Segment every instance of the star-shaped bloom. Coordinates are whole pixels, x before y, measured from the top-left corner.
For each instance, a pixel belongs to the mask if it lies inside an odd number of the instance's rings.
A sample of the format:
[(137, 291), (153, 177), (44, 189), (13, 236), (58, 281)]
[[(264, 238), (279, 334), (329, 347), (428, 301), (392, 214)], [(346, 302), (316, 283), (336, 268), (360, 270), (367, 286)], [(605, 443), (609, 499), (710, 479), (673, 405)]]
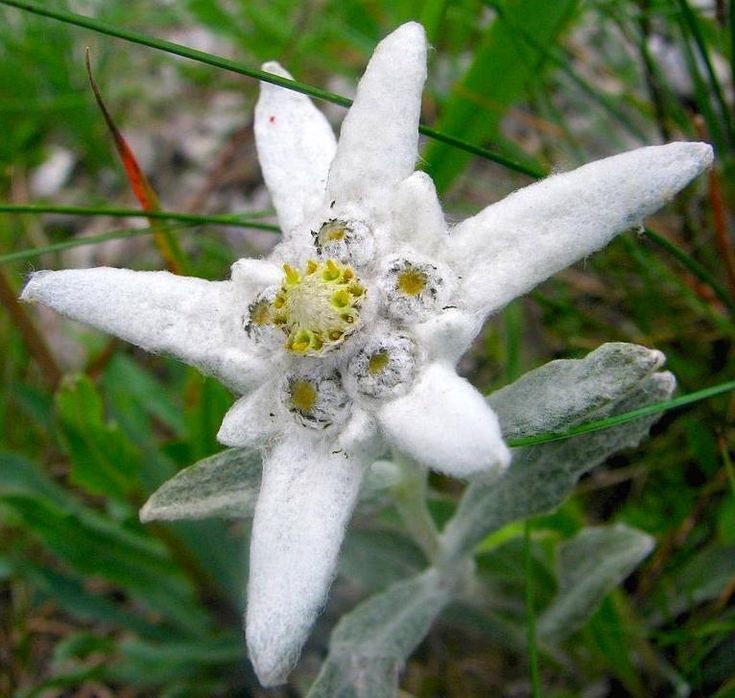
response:
[[(225, 445), (261, 449), (264, 472), (252, 529), (246, 623), (250, 656), (263, 685), (280, 684), (294, 665), (333, 578), (340, 545), (367, 467), (388, 449), (416, 463), (460, 478), (507, 467), (510, 457), (492, 411), (480, 393), (455, 372), (455, 366), (488, 315), (559, 270), (607, 244), (616, 233), (639, 224), (712, 163), (711, 147), (697, 142), (643, 148), (549, 177), (510, 196), (448, 230), (431, 178), (415, 170), (421, 93), (426, 74), (426, 43), (422, 26), (409, 22), (388, 36), (375, 50), (336, 141), (327, 121), (306, 96), (264, 82), (255, 113), (255, 135), (260, 162), (284, 237), (268, 259), (236, 261), (229, 281), (212, 282), (165, 273), (105, 268), (33, 273), (22, 295), (151, 351), (172, 355), (216, 377), (241, 396), (226, 415), (217, 438)], [(264, 70), (289, 78), (277, 63), (268, 63)]]

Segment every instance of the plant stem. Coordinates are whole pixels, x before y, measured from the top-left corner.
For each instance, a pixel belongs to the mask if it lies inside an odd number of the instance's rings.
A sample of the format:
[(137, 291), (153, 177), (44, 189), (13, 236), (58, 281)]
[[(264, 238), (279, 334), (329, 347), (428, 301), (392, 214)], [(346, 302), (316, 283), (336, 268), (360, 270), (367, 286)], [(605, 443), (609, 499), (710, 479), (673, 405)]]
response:
[(531, 520), (527, 519), (524, 524), (524, 556), (525, 590), (526, 621), (528, 657), (533, 698), (540, 698), (541, 694), (536, 629), (536, 622), (534, 602), (533, 561), (531, 547), (531, 535), (532, 525)]
[(249, 212), (244, 214), (204, 215), (188, 213), (165, 211), (143, 211), (139, 209), (96, 207), (83, 207), (46, 204), (0, 204), (0, 213), (57, 214), (75, 216), (102, 216), (132, 218), (148, 218), (172, 220), (195, 224), (216, 224), (237, 227), (254, 228), (278, 232), (279, 228), (275, 225), (256, 221), (249, 219), (272, 215), (272, 212), (263, 211)]
[(725, 275), (731, 295), (735, 299), (735, 259), (727, 228), (727, 218), (721, 189), (716, 169), (712, 168), (709, 172), (709, 193), (712, 210), (715, 239), (725, 271)]
[(438, 532), (426, 505), (427, 483), (427, 472), (410, 462), (396, 455), (393, 460), (402, 468), (402, 480), (394, 489), (395, 502), (399, 512), (407, 528), (413, 539), (432, 563), (436, 560), (439, 549)]
[(63, 374), (42, 336), (38, 331), (28, 315), (17, 299), (17, 294), (4, 271), (0, 268), (0, 303), (5, 307), (28, 347), (31, 354), (35, 359), (51, 386), (55, 388), (60, 382)]
[(649, 228), (645, 228), (644, 234), (647, 238), (670, 254), (698, 279), (709, 287), (728, 309), (731, 313), (735, 313), (735, 303), (726, 290), (704, 267), (691, 257), (684, 251), (664, 237), (656, 233)]

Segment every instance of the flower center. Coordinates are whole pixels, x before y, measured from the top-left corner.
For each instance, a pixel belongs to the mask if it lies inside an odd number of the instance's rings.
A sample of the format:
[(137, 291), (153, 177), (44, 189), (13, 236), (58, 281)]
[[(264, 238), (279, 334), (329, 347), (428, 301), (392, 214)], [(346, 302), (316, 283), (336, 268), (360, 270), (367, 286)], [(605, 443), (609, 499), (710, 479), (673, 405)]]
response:
[(292, 382), (290, 386), (290, 399), (292, 407), (302, 413), (311, 413), (316, 403), (317, 397), (316, 389), (312, 383), (303, 379), (297, 379)]
[(350, 407), (350, 400), (343, 387), (339, 375), (335, 373), (327, 376), (319, 375), (292, 374), (286, 378), (284, 399), (287, 407), (301, 425), (307, 427), (317, 429), (325, 429), (335, 424), (342, 424), (349, 415)]
[(337, 220), (331, 220), (324, 224), (320, 229), (317, 235), (316, 240), (317, 245), (324, 246), (344, 239), (346, 235), (346, 224)]
[(314, 245), (318, 256), (322, 258), (330, 258), (354, 265), (358, 268), (369, 263), (373, 257), (374, 249), (373, 233), (369, 225), (363, 221), (357, 220), (332, 219), (327, 221), (316, 231), (312, 231)]
[(317, 356), (323, 354), (335, 348), (359, 326), (359, 309), (366, 293), (351, 267), (331, 259), (320, 262), (308, 260), (302, 273), (284, 263), (284, 279), (273, 301), (273, 322), (287, 334), (286, 348), (296, 354)]
[(425, 260), (416, 260), (397, 257), (388, 261), (379, 284), (383, 294), (386, 310), (388, 315), (402, 322), (409, 323), (419, 322), (446, 304), (451, 288), (447, 282), (446, 273), (440, 266)]
[(369, 357), (367, 367), (370, 374), (374, 375), (378, 375), (384, 371), (389, 362), (389, 355), (387, 351), (381, 350)]
[(414, 342), (407, 336), (390, 332), (385, 332), (369, 340), (351, 360), (348, 369), (348, 374), (359, 392), (367, 396), (379, 398), (396, 397), (409, 389), (412, 383), (416, 369), (417, 349)]
[(423, 291), (427, 283), (427, 278), (424, 272), (415, 268), (409, 268), (399, 274), (397, 278), (397, 289), (401, 292), (409, 296), (417, 296)]
[(250, 321), (256, 326), (263, 326), (267, 325), (272, 321), (270, 304), (266, 299), (262, 298), (253, 303), (250, 308)]

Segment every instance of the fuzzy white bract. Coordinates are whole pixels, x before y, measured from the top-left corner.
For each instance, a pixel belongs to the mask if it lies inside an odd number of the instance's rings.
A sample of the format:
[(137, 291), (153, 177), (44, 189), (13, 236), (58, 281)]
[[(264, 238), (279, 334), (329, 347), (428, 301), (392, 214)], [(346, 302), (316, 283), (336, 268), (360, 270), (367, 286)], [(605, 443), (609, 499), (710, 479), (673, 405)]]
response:
[[(489, 314), (559, 270), (606, 244), (616, 233), (639, 224), (712, 163), (711, 147), (700, 143), (679, 143), (636, 150), (553, 176), (516, 193), (448, 231), (431, 178), (414, 170), (417, 155), (420, 97), (426, 74), (426, 43), (422, 26), (409, 22), (395, 31), (377, 46), (336, 142), (327, 120), (304, 95), (264, 82), (254, 120), (260, 164), (283, 231), (283, 240), (268, 259), (236, 261), (229, 281), (211, 282), (168, 274), (105, 268), (35, 273), (24, 289), (23, 300), (43, 302), (68, 317), (86, 322), (149, 350), (172, 355), (218, 378), (241, 396), (224, 419), (217, 439), (229, 446), (256, 446), (263, 451), (263, 478), (253, 524), (246, 624), (250, 657), (264, 686), (282, 683), (295, 663), (333, 578), (341, 542), (367, 467), (388, 449), (419, 464), (459, 477), (506, 468), (510, 457), (488, 402), (453, 368)], [(265, 70), (289, 77), (280, 66), (270, 62)]]

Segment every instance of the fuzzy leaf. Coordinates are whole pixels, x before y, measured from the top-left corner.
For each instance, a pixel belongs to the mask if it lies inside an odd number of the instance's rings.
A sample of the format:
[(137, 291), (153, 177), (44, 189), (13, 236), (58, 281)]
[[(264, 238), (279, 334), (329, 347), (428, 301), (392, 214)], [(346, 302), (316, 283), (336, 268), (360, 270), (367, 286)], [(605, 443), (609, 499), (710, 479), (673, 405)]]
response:
[(252, 517), (260, 485), (261, 473), (261, 460), (259, 452), (246, 448), (232, 448), (204, 459), (182, 470), (160, 487), (149, 499), (140, 511), (140, 521), (192, 519), (212, 517)]
[(618, 524), (613, 526), (585, 528), (573, 538), (559, 546), (557, 563), (559, 584), (557, 596), (539, 619), (538, 629), (539, 637), (549, 641), (562, 639), (583, 625), (610, 591), (623, 581), (652, 550), (654, 542), (650, 536), (636, 529)]
[[(141, 522), (213, 518), (252, 518), (260, 487), (261, 475), (261, 457), (259, 452), (248, 448), (232, 448), (204, 459), (182, 470), (162, 485), (149, 499), (140, 511)], [(383, 507), (387, 500), (386, 492), (400, 479), (399, 467), (389, 461), (376, 461), (368, 473), (361, 492), (361, 507), (365, 510), (374, 510)]]
[(642, 380), (662, 365), (664, 360), (663, 353), (637, 345), (625, 343), (606, 343), (580, 360), (555, 360), (527, 373), (511, 384), (493, 393), (488, 399), (500, 422), (504, 438), (511, 439), (546, 432), (562, 432), (588, 419), (590, 415), (621, 399)]
[[(467, 490), (454, 517), (443, 532), (443, 564), (452, 564), (470, 552), (489, 534), (508, 523), (551, 510), (560, 504), (570, 493), (580, 476), (602, 462), (610, 455), (625, 448), (636, 446), (646, 435), (657, 416), (641, 418), (616, 427), (569, 439), (516, 450), (510, 468), (499, 477), (492, 479), (477, 479)], [(645, 378), (628, 396), (611, 406), (589, 413), (589, 405), (580, 404), (578, 422), (624, 412), (669, 398), (675, 383), (672, 374), (658, 373)]]
[(394, 584), (385, 591), (368, 599), (342, 618), (331, 635), (329, 655), (306, 698), (393, 698), (398, 692), (398, 674), (406, 659), (425, 636), (431, 624), (451, 598), (451, 590), (435, 569), (430, 569), (419, 576)]

